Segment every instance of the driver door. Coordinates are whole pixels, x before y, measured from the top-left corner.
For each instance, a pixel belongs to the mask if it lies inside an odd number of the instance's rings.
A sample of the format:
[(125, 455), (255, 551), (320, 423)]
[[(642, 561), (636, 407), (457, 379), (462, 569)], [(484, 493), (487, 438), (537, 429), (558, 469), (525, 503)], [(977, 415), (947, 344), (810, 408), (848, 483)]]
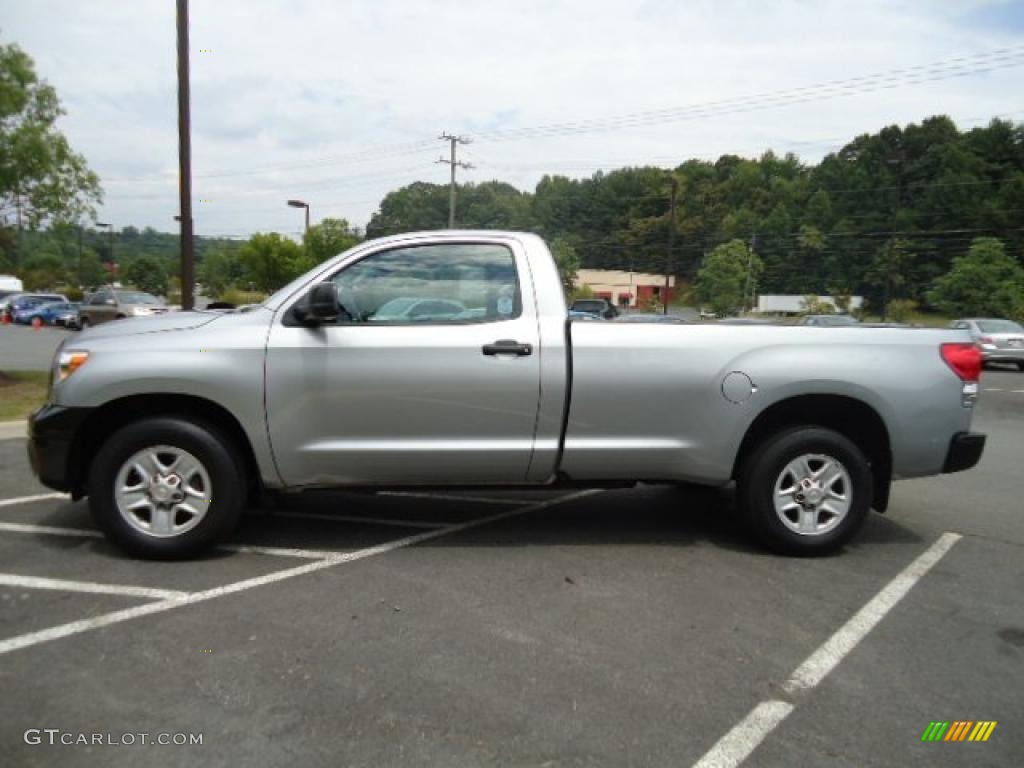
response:
[(529, 286), (524, 254), (516, 242), (473, 242), (456, 241), (387, 248), (371, 253), (339, 270), (330, 279), (338, 286), (339, 316), (335, 323), (310, 326), (299, 323), (291, 307), (285, 306), (276, 318), (268, 341), (266, 372), (266, 405), (269, 433), (279, 471), (288, 486), (318, 485), (491, 484), (524, 482), (533, 447), (540, 387), (538, 322), (533, 304), (522, 300)]

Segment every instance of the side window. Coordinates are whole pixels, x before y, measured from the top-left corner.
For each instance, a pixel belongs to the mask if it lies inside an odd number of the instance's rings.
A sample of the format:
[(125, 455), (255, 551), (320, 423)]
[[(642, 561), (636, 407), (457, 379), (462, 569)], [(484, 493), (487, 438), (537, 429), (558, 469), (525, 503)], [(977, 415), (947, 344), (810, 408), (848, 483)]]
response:
[(376, 253), (337, 273), (331, 278), (337, 286), (342, 312), (338, 322), (345, 324), (438, 324), (494, 322), (518, 317), (522, 312), (519, 282), (513, 254), (507, 247), (493, 244), (452, 243), (409, 247)]

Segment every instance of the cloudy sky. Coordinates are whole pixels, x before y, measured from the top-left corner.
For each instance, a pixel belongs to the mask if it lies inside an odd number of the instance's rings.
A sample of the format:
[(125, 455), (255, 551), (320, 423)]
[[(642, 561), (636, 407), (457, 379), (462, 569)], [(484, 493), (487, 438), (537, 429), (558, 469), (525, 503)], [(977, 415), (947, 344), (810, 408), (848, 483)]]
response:
[[(314, 221), (336, 215), (364, 227), (385, 192), (416, 180), (447, 183), (447, 167), (434, 162), (447, 147), (435, 138), (444, 130), (475, 138), (461, 156), (476, 166), (459, 180), (504, 180), (529, 191), (546, 172), (586, 177), (596, 170), (643, 164), (670, 166), (692, 157), (712, 159), (725, 152), (754, 156), (770, 147), (813, 163), (857, 134), (946, 112), (963, 127), (986, 123), (993, 114), (1024, 121), (1024, 3), (1019, 0), (880, 1), (864, 0), (642, 0), (505, 0), (191, 0), (194, 206), (197, 233), (245, 236), (255, 231), (299, 232), (303, 213), (284, 204), (292, 196), (310, 201)], [(100, 220), (172, 231), (178, 204), (174, 0), (0, 0), (0, 40), (16, 42), (35, 58), (40, 74), (55, 86), (68, 112), (61, 127), (101, 177), (106, 197)]]

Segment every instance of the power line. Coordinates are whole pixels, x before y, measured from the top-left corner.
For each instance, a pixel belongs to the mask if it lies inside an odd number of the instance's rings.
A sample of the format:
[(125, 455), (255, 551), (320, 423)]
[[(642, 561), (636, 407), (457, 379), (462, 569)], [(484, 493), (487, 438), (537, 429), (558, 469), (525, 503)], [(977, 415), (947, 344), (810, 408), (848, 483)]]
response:
[(477, 133), (479, 140), (499, 141), (558, 136), (661, 124), (790, 105), (810, 101), (869, 93), (904, 86), (938, 81), (1012, 67), (1024, 65), (1024, 45), (920, 65), (890, 70), (849, 79), (829, 81), (807, 86), (679, 107), (624, 114), (610, 117)]

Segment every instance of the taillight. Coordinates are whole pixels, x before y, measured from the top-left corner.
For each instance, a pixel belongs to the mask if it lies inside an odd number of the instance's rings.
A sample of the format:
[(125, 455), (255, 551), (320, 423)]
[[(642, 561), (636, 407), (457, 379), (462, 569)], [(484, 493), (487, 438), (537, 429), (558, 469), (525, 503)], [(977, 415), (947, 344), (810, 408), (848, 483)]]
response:
[(995, 343), (991, 337), (982, 336), (977, 339), (977, 343), (981, 344), (992, 345)]
[(966, 343), (943, 343), (940, 347), (940, 355), (945, 362), (962, 381), (977, 382), (980, 378), (982, 367), (982, 355), (980, 351), (974, 344)]

